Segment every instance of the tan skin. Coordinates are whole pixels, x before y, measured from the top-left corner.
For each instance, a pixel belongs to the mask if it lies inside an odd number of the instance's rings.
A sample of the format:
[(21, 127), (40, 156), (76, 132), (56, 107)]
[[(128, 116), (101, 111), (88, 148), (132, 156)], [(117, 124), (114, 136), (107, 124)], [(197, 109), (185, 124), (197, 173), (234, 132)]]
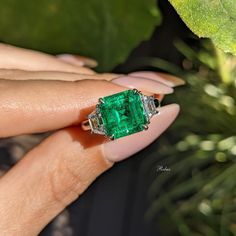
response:
[(82, 194), (95, 178), (112, 166), (113, 162), (105, 157), (101, 147), (103, 143), (108, 141), (103, 137), (91, 134), (82, 130), (79, 125), (93, 109), (99, 98), (124, 90), (125, 87), (109, 82), (118, 75), (110, 74), (97, 74), (89, 68), (82, 67), (60, 60), (55, 57), (37, 52), (17, 48), (0, 44), (0, 102), (0, 137), (9, 137), (17, 135), (53, 131), (53, 134), (29, 152), (8, 172), (0, 178), (0, 229), (1, 235), (36, 235), (58, 214), (68, 205)]

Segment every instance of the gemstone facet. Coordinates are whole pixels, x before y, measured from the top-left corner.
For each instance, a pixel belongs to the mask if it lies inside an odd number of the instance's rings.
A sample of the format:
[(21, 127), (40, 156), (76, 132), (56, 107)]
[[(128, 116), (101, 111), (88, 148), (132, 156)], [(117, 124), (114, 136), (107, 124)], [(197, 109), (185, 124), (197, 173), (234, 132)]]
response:
[(119, 138), (135, 133), (139, 132), (146, 129), (150, 119), (153, 115), (158, 113), (156, 109), (157, 107), (157, 102), (154, 97), (141, 94), (138, 90), (134, 89), (135, 90), (128, 90), (99, 99), (99, 103), (96, 108), (95, 111), (88, 116), (90, 126), (93, 132), (99, 134), (103, 134), (113, 139)]

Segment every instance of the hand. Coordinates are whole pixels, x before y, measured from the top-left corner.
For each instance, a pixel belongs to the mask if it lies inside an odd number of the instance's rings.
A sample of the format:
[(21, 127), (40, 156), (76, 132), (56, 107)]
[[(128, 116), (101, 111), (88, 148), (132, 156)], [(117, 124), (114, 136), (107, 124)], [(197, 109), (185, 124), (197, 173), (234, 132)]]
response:
[(94, 108), (99, 98), (133, 87), (137, 88), (147, 94), (154, 94), (160, 98), (165, 94), (173, 92), (173, 86), (183, 83), (178, 79), (172, 76), (150, 72), (138, 72), (128, 75), (98, 74), (83, 66), (94, 64), (94, 62), (85, 58), (65, 55), (56, 57), (37, 52), (0, 44), (0, 138), (24, 134), (54, 131), (54, 133), (29, 152), (9, 171), (0, 178), (0, 229), (1, 235), (36, 235), (59, 213), (69, 204), (82, 194), (95, 178), (108, 169), (116, 162), (123, 160), (147, 146), (157, 138), (175, 119), (179, 110), (179, 106), (175, 104), (162, 107), (159, 115), (153, 117), (148, 130), (113, 141), (107, 142), (104, 137), (82, 130), (79, 125)]

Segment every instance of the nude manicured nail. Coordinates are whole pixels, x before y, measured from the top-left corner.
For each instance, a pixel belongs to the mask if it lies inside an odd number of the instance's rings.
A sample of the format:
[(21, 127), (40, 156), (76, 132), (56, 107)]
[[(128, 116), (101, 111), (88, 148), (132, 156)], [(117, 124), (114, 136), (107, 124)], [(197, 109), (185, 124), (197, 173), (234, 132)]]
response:
[(145, 78), (141, 78), (129, 76), (121, 76), (123, 77), (119, 77), (112, 80), (112, 82), (129, 88), (136, 88), (140, 90), (146, 91), (151, 93), (162, 94), (168, 94), (173, 93), (173, 89), (171, 87), (164, 85), (164, 84), (157, 81), (152, 80)]
[(117, 162), (125, 159), (141, 150), (150, 144), (155, 140), (168, 128), (178, 115), (179, 111), (179, 105), (175, 104), (171, 104), (163, 107), (159, 109), (160, 113), (152, 117), (149, 126), (148, 130), (144, 131), (112, 141), (103, 144), (102, 146), (105, 158), (112, 162)]
[(96, 61), (93, 59), (85, 57), (79, 55), (67, 54), (61, 54), (56, 56), (58, 57), (58, 58), (68, 63), (79, 66), (86, 66), (92, 68), (96, 67), (98, 65), (97, 61)]
[(158, 81), (168, 86), (173, 87), (179, 86), (185, 84), (185, 81), (175, 76), (164, 73), (158, 72), (141, 71), (139, 72), (135, 72), (128, 74), (131, 76), (147, 78), (157, 81)]

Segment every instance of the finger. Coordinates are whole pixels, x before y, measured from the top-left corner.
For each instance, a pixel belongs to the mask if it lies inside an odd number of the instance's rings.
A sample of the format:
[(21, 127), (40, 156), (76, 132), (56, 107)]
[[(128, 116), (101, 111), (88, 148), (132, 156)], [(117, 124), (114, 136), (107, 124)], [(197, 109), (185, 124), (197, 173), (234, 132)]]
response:
[(38, 71), (42, 70), (47, 71), (61, 71), (78, 73), (85, 74), (94, 74), (95, 72), (88, 68), (76, 66), (68, 63), (64, 61), (60, 60), (54, 56), (40, 52), (16, 47), (10, 45), (2, 44), (0, 42), (0, 68), (7, 69), (18, 69), (23, 70)]
[(31, 71), (19, 70), (11, 69), (13, 70), (4, 69), (0, 69), (0, 78), (8, 80), (54, 80), (71, 81), (75, 81), (84, 79), (105, 80), (109, 81), (115, 78), (122, 76), (122, 75), (115, 74), (111, 73), (93, 74), (83, 74), (66, 72), (46, 71)]
[[(120, 77), (111, 80), (117, 84), (131, 88), (137, 88), (141, 87), (143, 91), (148, 91), (152, 93), (156, 93), (161, 91), (162, 94), (168, 94), (173, 92), (173, 89), (157, 81), (151, 80), (147, 78), (145, 78), (139, 77), (141, 78), (134, 77), (130, 77), (126, 76), (128, 77)], [(160, 91), (157, 91), (156, 87), (158, 87), (158, 90)]]
[[(0, 107), (0, 136), (4, 137), (28, 133), (33, 133), (49, 131), (72, 125), (75, 125), (86, 119), (88, 114), (93, 110), (99, 98), (113, 94), (128, 89), (121, 85), (121, 79), (119, 79), (119, 85), (111, 82), (99, 80), (84, 80), (72, 82), (68, 81), (28, 80), (24, 81), (14, 80), (0, 80), (0, 98), (1, 102)], [(143, 83), (136, 84), (134, 80), (134, 86), (141, 90), (143, 88), (148, 91), (158, 94), (164, 94), (173, 92), (173, 89), (163, 85), (161, 87), (159, 82), (142, 79)], [(127, 77), (123, 77), (124, 85), (126, 83)]]
[(144, 71), (140, 71), (138, 72), (133, 72), (128, 75), (132, 76), (146, 78), (152, 79), (160, 82), (170, 87), (174, 87), (182, 85), (186, 84), (185, 83), (185, 81), (175, 76), (164, 73), (158, 72)]
[(37, 235), (48, 222), (79, 196), (80, 196), (96, 177), (112, 166), (113, 162), (123, 160), (133, 154), (147, 146), (152, 142), (171, 124), (178, 114), (179, 109), (178, 105), (173, 104), (160, 109), (159, 115), (153, 117), (152, 121), (148, 130), (124, 138), (87, 148), (85, 143), (93, 141), (95, 137), (86, 132), (74, 127), (62, 130), (56, 133), (44, 141), (37, 147), (31, 151), (11, 170), (0, 180), (0, 192), (5, 194), (0, 194), (0, 231), (5, 233), (5, 235)]
[[(12, 80), (56, 80), (71, 81), (75, 81), (85, 79), (105, 80), (109, 81), (113, 80), (118, 84), (121, 79), (121, 86), (123, 82), (125, 86), (131, 88), (135, 87), (142, 89), (143, 79), (160, 81), (158, 79), (149, 78), (147, 75), (143, 76), (133, 76), (130, 74), (129, 79), (125, 80), (124, 78), (128, 78), (127, 76), (116, 74), (110, 73), (106, 73), (89, 75), (72, 73), (64, 72), (40, 71), (32, 71), (14, 70), (10, 70), (0, 69), (0, 78), (2, 78)], [(168, 79), (168, 74), (167, 77), (166, 82), (163, 83), (164, 77), (163, 78), (160, 82), (160, 86), (163, 87), (163, 84), (167, 86), (168, 87), (175, 87), (175, 85), (169, 84)], [(164, 96), (163, 94), (155, 94), (156, 97), (160, 100), (162, 100)], [(133, 81), (131, 85), (130, 83), (131, 79), (130, 78), (134, 78), (132, 79)], [(149, 92), (151, 93), (147, 93), (147, 95), (150, 95), (154, 93)], [(136, 81), (137, 85), (134, 85), (134, 81)], [(141, 87), (138, 85), (139, 84), (141, 84)]]
[(61, 55), (57, 55), (57, 58), (63, 61), (76, 66), (85, 66), (91, 68), (97, 67), (98, 63), (96, 60), (89, 58), (78, 55), (66, 54), (59, 54)]

